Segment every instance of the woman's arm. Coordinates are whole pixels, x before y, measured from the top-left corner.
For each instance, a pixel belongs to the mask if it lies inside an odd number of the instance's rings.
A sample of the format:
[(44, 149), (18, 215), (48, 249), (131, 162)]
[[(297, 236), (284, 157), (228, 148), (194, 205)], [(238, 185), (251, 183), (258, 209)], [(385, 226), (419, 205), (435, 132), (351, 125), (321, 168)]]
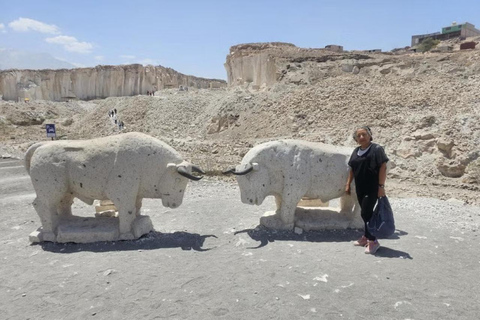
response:
[(348, 194), (352, 193), (351, 192), (351, 183), (353, 180), (353, 172), (352, 168), (350, 168), (349, 173), (347, 180), (345, 191)]
[(379, 170), (379, 184), (378, 193), (378, 197), (382, 197), (385, 196), (385, 189), (384, 187), (386, 179), (386, 162), (383, 162)]

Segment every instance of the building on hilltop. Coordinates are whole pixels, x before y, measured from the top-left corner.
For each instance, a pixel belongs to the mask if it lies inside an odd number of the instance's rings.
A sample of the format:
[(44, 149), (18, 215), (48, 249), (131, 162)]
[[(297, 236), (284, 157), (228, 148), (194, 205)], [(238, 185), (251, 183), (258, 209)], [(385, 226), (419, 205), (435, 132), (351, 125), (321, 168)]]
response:
[(469, 37), (476, 36), (480, 36), (480, 30), (476, 29), (474, 25), (470, 23), (466, 22), (462, 24), (456, 24), (455, 22), (450, 26), (442, 28), (442, 32), (430, 33), (431, 34), (414, 35), (412, 36), (411, 45), (412, 47), (419, 44), (427, 38), (431, 38), (437, 40), (445, 40), (453, 38), (459, 38), (463, 39)]
[(335, 52), (343, 52), (343, 46), (339, 45), (326, 45), (325, 48), (327, 50)]

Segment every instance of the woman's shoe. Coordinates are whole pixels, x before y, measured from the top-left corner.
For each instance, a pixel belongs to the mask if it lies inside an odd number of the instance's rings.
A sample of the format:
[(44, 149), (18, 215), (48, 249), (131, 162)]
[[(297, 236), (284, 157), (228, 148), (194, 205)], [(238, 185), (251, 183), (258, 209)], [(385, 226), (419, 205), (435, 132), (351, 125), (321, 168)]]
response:
[(368, 241), (368, 239), (364, 236), (362, 236), (362, 237), (358, 239), (358, 240), (354, 242), (354, 246), (358, 246), (365, 247), (367, 245)]
[(365, 252), (367, 254), (375, 254), (380, 247), (379, 241), (375, 240), (374, 241), (368, 240), (368, 243), (366, 247)]

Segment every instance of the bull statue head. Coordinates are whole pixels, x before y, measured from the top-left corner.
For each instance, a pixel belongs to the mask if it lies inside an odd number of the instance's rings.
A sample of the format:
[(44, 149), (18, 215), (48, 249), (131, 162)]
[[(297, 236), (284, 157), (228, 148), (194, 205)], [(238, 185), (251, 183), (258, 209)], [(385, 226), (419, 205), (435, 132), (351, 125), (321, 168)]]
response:
[(272, 194), (270, 189), (271, 185), (271, 180), (269, 176), (268, 171), (265, 167), (262, 168), (258, 163), (254, 162), (252, 163), (248, 162), (241, 164), (235, 168), (224, 171), (223, 174), (232, 174), (236, 175), (237, 182), (238, 182), (241, 194), (241, 199), (243, 203), (250, 204), (260, 205), (268, 195)]
[(159, 192), (161, 196), (163, 205), (167, 207), (174, 208), (178, 207), (182, 203), (184, 194), (189, 179), (190, 180), (198, 181), (204, 177), (202, 176), (196, 176), (191, 173), (194, 172), (204, 174), (206, 173), (197, 166), (193, 165), (186, 161), (184, 161), (179, 164), (172, 163), (168, 163), (166, 167), (167, 170), (161, 180), (162, 181), (159, 185)]

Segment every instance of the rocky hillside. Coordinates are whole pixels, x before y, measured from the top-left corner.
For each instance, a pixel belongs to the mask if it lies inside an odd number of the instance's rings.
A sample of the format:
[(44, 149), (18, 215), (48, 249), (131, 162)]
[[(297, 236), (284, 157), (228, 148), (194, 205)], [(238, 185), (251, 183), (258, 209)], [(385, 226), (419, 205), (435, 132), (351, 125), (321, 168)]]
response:
[(143, 66), (139, 64), (112, 66), (98, 66), (94, 68), (87, 68), (52, 70), (8, 70), (0, 72), (0, 96), (4, 95), (3, 100), (22, 101), (26, 98), (33, 100), (47, 100), (56, 101), (101, 99), (102, 98), (145, 94), (149, 91), (155, 91), (166, 88), (178, 88), (179, 86), (199, 88), (214, 88), (223, 87), (227, 84), (222, 80), (200, 78), (182, 74), (172, 69), (159, 66)]
[[(395, 165), (389, 177), (404, 194), (415, 190), (417, 196), (435, 196), (447, 199), (454, 196), (470, 203), (479, 203), (480, 163), (480, 66), (478, 50), (444, 53), (411, 54), (323, 53), (310, 56), (305, 53), (290, 56), (280, 49), (281, 55), (276, 56), (275, 67), (280, 76), (270, 85), (254, 85), (250, 82), (215, 90), (198, 89), (183, 91), (171, 89), (159, 91), (156, 96), (113, 97), (89, 102), (88, 105), (41, 102), (27, 104), (3, 102), (0, 106), (0, 114), (4, 132), (0, 144), (6, 151), (25, 150), (32, 140), (46, 140), (42, 124), (48, 121), (58, 123), (60, 133), (74, 139), (111, 135), (120, 132), (107, 115), (110, 109), (117, 108), (118, 119), (125, 122), (125, 131), (141, 131), (165, 140), (193, 161), (213, 173), (239, 162), (242, 156), (254, 145), (263, 141), (281, 138), (295, 138), (354, 147), (352, 132), (357, 125), (368, 124), (372, 129), (375, 141), (385, 146), (386, 151)], [(32, 123), (33, 118), (41, 120)]]

